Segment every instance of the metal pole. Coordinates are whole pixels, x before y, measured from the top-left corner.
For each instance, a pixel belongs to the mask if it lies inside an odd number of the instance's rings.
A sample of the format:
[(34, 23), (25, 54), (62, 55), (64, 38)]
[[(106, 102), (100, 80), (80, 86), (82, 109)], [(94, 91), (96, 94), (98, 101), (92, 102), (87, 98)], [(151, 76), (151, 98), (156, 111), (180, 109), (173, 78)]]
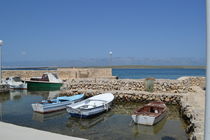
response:
[(210, 0), (206, 0), (206, 26), (207, 30), (206, 35), (207, 51), (207, 65), (206, 78), (207, 76), (206, 81), (206, 88), (205, 105), (205, 120), (204, 135), (204, 139), (207, 140), (210, 138), (210, 78), (209, 80), (210, 76), (210, 52), (209, 54), (210, 48)]
[(110, 58), (109, 62), (110, 61), (109, 65), (111, 68), (112, 64), (112, 54), (113, 54), (111, 50), (109, 53)]
[(2, 48), (3, 42), (4, 41), (0, 40), (0, 60), (1, 58), (0, 63), (0, 85), (2, 82)]
[(2, 82), (2, 46), (0, 46), (0, 53), (1, 57), (0, 68), (1, 66), (0, 71), (0, 85)]
[(3, 107), (1, 102), (0, 104), (0, 119), (2, 122), (3, 118)]

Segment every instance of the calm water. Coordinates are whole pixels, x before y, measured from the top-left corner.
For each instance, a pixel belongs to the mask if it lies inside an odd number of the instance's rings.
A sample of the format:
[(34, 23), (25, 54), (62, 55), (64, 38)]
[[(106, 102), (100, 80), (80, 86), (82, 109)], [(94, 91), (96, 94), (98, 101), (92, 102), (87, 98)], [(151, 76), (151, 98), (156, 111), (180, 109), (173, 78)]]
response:
[(145, 78), (152, 77), (159, 79), (176, 79), (183, 76), (205, 76), (206, 74), (206, 70), (204, 69), (113, 69), (112, 72), (114, 76), (118, 76), (121, 79), (141, 79)]
[(49, 97), (53, 97), (57, 95), (59, 91), (32, 92), (26, 91), (11, 91), (10, 93), (0, 94), (0, 117), (1, 121), (7, 122), (15, 124), (34, 128), (53, 132), (62, 134), (98, 140), (103, 139), (107, 140), (110, 139), (120, 139), (118, 140), (128, 139), (157, 140), (186, 140), (187, 136), (184, 130), (185, 124), (179, 115), (178, 108), (175, 106), (168, 106), (170, 111), (169, 112), (168, 117), (163, 120), (155, 126), (149, 126), (137, 125), (133, 124), (130, 116), (134, 109), (143, 105), (140, 103), (114, 103), (110, 111), (93, 118), (89, 119), (84, 119), (72, 118), (67, 114), (65, 110), (58, 112), (45, 115), (33, 112), (31, 107), (31, 103), (36, 102)]

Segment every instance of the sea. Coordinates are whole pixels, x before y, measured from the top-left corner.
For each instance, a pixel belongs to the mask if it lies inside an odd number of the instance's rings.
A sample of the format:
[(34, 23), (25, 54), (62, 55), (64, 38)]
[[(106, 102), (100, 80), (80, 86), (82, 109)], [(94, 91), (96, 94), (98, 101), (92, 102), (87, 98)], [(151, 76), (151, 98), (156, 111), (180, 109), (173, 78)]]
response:
[(139, 79), (150, 78), (150, 77), (158, 79), (176, 79), (185, 76), (200, 76), (205, 77), (206, 75), (206, 69), (172, 69), (164, 69), (160, 68), (162, 69), (112, 69), (112, 74), (113, 76), (117, 76), (120, 79)]
[[(205, 77), (206, 75), (206, 69), (199, 69), (175, 68), (159, 68), (141, 69), (143, 68), (133, 69), (129, 68), (125, 69), (120, 68), (120, 69), (113, 68), (112, 70), (112, 74), (113, 76), (117, 76), (120, 79), (142, 79), (149, 78), (164, 79), (176, 79), (180, 77), (187, 76), (201, 76)], [(49, 68), (45, 67), (47, 68), (3, 68), (3, 70), (56, 70), (56, 68)]]

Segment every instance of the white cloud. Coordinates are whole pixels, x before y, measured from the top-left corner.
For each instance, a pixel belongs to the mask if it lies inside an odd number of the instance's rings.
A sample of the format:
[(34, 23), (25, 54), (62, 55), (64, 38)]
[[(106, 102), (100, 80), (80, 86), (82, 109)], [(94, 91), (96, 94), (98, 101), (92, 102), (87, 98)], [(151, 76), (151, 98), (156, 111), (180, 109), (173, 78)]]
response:
[(21, 51), (21, 55), (23, 56), (27, 55), (27, 52), (25, 51)]

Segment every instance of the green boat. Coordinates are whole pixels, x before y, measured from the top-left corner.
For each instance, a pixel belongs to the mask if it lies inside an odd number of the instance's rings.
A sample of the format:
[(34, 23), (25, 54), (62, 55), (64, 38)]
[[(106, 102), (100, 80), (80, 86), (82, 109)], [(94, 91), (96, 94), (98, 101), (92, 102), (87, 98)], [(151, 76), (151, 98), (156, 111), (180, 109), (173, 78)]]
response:
[(31, 81), (25, 81), (27, 82), (27, 86), (28, 90), (60, 90), (60, 89), (63, 84), (62, 80), (58, 78), (58, 76), (54, 73), (45, 73), (41, 76), (43, 77), (33, 77), (29, 80)]

